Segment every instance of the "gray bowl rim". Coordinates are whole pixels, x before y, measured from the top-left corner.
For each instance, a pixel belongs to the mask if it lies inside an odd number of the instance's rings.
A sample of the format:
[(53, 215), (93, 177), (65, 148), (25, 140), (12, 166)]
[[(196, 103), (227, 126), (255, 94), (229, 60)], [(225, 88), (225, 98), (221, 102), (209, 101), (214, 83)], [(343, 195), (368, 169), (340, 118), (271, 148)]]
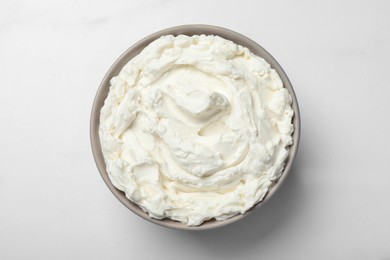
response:
[[(199, 24), (187, 24), (168, 28), (154, 33), (142, 39), (126, 50), (114, 63), (109, 69), (102, 81), (99, 87), (93, 102), (90, 120), (90, 138), (92, 151), (95, 162), (102, 178), (110, 190), (119, 201), (134, 213), (144, 219), (155, 224), (165, 227), (182, 230), (207, 230), (224, 226), (242, 219), (264, 205), (274, 194), (285, 180), (292, 167), (292, 165), (297, 153), (300, 139), (301, 125), (300, 113), (296, 95), (290, 81), (282, 68), (276, 60), (265, 49), (255, 42), (247, 37), (241, 34), (226, 28), (211, 25)], [(249, 210), (246, 213), (237, 215), (223, 221), (209, 220), (198, 226), (187, 226), (186, 224), (168, 219), (159, 220), (152, 218), (137, 205), (126, 198), (125, 193), (114, 187), (109, 179), (102, 153), (98, 130), (99, 124), (100, 111), (108, 94), (111, 78), (118, 75), (123, 66), (135, 56), (142, 51), (143, 48), (156, 39), (164, 35), (180, 35), (178, 34), (191, 35), (216, 35), (248, 48), (255, 54), (263, 58), (276, 70), (283, 82), (285, 88), (287, 88), (293, 100), (292, 105), (294, 113), (292, 121), (294, 126), (293, 139), (293, 143), (289, 148), (289, 154), (286, 160), (284, 169), (280, 177), (269, 190), (264, 199), (256, 204)]]

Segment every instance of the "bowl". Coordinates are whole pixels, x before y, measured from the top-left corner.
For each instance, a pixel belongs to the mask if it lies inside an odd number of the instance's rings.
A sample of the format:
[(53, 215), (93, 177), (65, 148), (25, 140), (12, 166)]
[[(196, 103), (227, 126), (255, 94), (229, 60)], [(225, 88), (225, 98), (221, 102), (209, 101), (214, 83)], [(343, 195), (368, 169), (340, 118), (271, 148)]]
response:
[[(292, 86), (285, 72), (275, 59), (262, 47), (258, 44), (245, 36), (231, 30), (215, 26), (207, 25), (183, 25), (162, 30), (152, 34), (144, 38), (125, 51), (115, 62), (110, 68), (103, 79), (98, 90), (93, 103), (90, 122), (90, 136), (93, 155), (98, 169), (104, 181), (110, 190), (120, 202), (137, 215), (151, 222), (165, 227), (184, 230), (205, 230), (224, 226), (240, 220), (263, 205), (269, 200), (285, 180), (292, 166), (293, 161), (296, 155), (298, 147), (300, 135), (300, 117), (298, 103)], [(283, 82), (285, 88), (287, 88), (293, 100), (292, 105), (294, 113), (292, 121), (294, 126), (293, 139), (293, 143), (289, 148), (289, 154), (286, 160), (284, 169), (279, 179), (271, 186), (263, 200), (254, 205), (251, 209), (244, 214), (237, 215), (228, 219), (220, 221), (213, 220), (209, 220), (198, 226), (187, 226), (186, 224), (168, 219), (159, 220), (152, 218), (137, 205), (126, 198), (125, 193), (114, 187), (109, 179), (102, 153), (99, 135), (99, 121), (100, 111), (108, 94), (110, 85), (110, 79), (118, 74), (125, 64), (142, 51), (147, 45), (161, 36), (170, 34), (175, 35), (183, 34), (188, 36), (201, 34), (212, 35), (217, 35), (232, 41), (249, 49), (255, 54), (263, 58), (276, 70)]]

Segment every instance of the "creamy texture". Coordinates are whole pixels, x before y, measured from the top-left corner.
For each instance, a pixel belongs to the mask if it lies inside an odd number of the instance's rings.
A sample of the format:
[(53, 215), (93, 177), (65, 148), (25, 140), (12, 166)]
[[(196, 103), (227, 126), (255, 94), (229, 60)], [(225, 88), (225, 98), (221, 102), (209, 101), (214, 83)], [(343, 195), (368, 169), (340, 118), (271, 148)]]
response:
[(263, 59), (251, 53), (248, 49), (217, 36), (177, 36), (167, 35), (154, 41), (123, 67), (118, 76), (112, 79), (109, 93), (101, 112), (99, 131), (103, 153), (110, 179), (114, 186), (126, 193), (126, 197), (137, 204), (153, 218), (169, 218), (194, 226), (212, 218), (222, 220), (247, 211), (255, 204), (263, 199), (270, 187), (281, 175), (288, 152), (286, 148), (292, 143), (293, 126), (291, 122), (293, 114), (291, 106), (292, 99), (275, 70)]

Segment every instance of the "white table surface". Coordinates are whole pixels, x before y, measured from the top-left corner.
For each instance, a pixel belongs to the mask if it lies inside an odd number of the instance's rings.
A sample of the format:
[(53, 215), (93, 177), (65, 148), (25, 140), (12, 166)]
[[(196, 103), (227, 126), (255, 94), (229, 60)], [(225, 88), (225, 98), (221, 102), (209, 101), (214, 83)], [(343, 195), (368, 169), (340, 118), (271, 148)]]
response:
[[(390, 155), (389, 151), (390, 115), (390, 50), (390, 1), (384, 1), (194, 1), (127, 1), (111, 0), (10, 1), (0, 0), (0, 23), (0, 259), (390, 259)], [(302, 131), (299, 153), (291, 174), (276, 195), (262, 208), (243, 220), (224, 228), (203, 232), (183, 232), (160, 227), (135, 216), (112, 195), (100, 177), (92, 156), (89, 140), (89, 117), (94, 96), (105, 73), (118, 56), (139, 39), (166, 27), (192, 23), (212, 24), (232, 29), (250, 37), (268, 50), (282, 65), (295, 88), (301, 109)]]

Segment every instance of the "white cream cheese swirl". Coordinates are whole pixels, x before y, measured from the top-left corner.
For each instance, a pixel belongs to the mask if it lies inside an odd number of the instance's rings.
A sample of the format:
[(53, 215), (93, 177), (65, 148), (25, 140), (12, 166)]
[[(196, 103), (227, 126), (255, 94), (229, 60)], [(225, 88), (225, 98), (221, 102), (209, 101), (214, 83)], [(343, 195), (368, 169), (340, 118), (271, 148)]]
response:
[(263, 199), (270, 187), (280, 176), (288, 153), (286, 149), (292, 142), (293, 126), (291, 122), (293, 114), (290, 95), (278, 75), (265, 60), (251, 53), (248, 49), (217, 36), (196, 35), (191, 37), (182, 35), (177, 36), (167, 35), (154, 41), (123, 67), (118, 76), (112, 79), (109, 93), (101, 112), (99, 131), (103, 153), (110, 179), (114, 186), (126, 193), (127, 198), (137, 204), (154, 219), (168, 218), (185, 223), (190, 226), (200, 225), (203, 221), (214, 218), (220, 220), (244, 213), (255, 204)]

